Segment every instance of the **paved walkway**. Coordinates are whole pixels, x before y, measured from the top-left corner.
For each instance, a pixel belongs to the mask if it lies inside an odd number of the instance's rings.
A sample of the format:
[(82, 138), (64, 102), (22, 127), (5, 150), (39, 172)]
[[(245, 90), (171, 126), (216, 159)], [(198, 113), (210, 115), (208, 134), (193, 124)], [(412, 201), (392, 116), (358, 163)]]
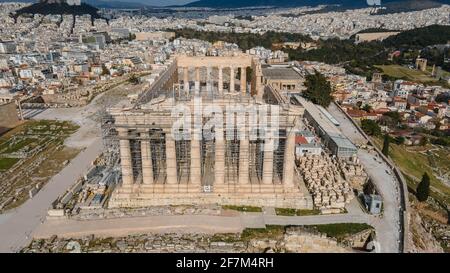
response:
[(109, 219), (81, 220), (64, 219), (58, 220), (48, 220), (43, 224), (39, 226), (33, 234), (34, 238), (48, 238), (54, 235), (59, 237), (72, 238), (87, 236), (93, 234), (100, 237), (115, 237), (126, 236), (131, 234), (154, 233), (236, 233), (241, 231), (246, 228), (264, 228), (268, 225), (312, 225), (338, 223), (370, 223), (374, 221), (374, 217), (364, 213), (355, 198), (348, 206), (346, 214), (326, 215), (304, 216), (280, 216), (270, 213), (225, 213), (219, 216), (205, 215), (178, 215), (156, 216), (128, 217)]
[(82, 176), (91, 165), (91, 163), (102, 152), (102, 143), (100, 138), (95, 138), (91, 145), (79, 154), (58, 174), (51, 179), (38, 193), (38, 194), (14, 211), (8, 212), (8, 216), (3, 216), (0, 222), (0, 252), (16, 252), (28, 244), (31, 240), (31, 233), (45, 218), (50, 205), (58, 196), (62, 194), (74, 183), (77, 178)]
[[(400, 232), (399, 212), (401, 208), (398, 184), (394, 176), (391, 172), (387, 173), (390, 169), (386, 163), (374, 153), (372, 154), (365, 150), (359, 149), (358, 156), (375, 185), (383, 198), (383, 217), (374, 217), (370, 218), (369, 224), (376, 228), (378, 241), (380, 242), (381, 252), (399, 252)], [(368, 143), (364, 137), (338, 107), (332, 103), (327, 110), (338, 120), (340, 124), (339, 128), (343, 134), (347, 136), (353, 143), (360, 145)]]
[(110, 219), (82, 220), (48, 220), (37, 228), (33, 235), (36, 238), (48, 238), (54, 235), (59, 237), (74, 238), (86, 236), (93, 234), (100, 237), (115, 237), (126, 236), (131, 234), (154, 233), (235, 233), (239, 232), (246, 228), (264, 228), (268, 225), (309, 225), (339, 223), (366, 223), (370, 222), (370, 216), (349, 214), (306, 216), (286, 216), (266, 215), (262, 213), (243, 213), (237, 216), (188, 215), (147, 216), (139, 217), (126, 217)]
[(110, 219), (86, 220), (49, 220), (37, 228), (33, 235), (36, 238), (48, 238), (54, 235), (61, 237), (74, 238), (86, 236), (93, 234), (100, 237), (119, 237), (134, 234), (157, 233), (205, 233), (209, 234), (222, 233), (236, 233), (241, 231), (244, 227), (239, 216), (233, 216), (229, 217), (225, 216), (201, 215), (168, 215), (166, 216), (125, 217)]
[(369, 223), (377, 229), (377, 236), (381, 246), (381, 251), (392, 252), (398, 252), (399, 248), (400, 233), (399, 212), (401, 208), (400, 203), (398, 183), (392, 175), (387, 172), (391, 170), (384, 162), (375, 160), (373, 154), (369, 154), (367, 151), (361, 150), (358, 153), (359, 158), (366, 168), (366, 170), (376, 185), (378, 190), (383, 198), (383, 217), (372, 218), (374, 219)]

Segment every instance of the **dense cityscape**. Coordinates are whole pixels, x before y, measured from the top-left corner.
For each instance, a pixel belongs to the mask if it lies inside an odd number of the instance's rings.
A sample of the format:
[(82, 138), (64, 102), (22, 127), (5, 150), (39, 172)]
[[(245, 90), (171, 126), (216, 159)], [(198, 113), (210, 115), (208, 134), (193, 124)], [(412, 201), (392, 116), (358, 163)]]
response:
[[(79, 1), (50, 0), (37, 3), (0, 3), (0, 204), (0, 252), (67, 252), (242, 253), (307, 252), (445, 253), (450, 250), (449, 210), (450, 206), (450, 5), (444, 4), (435, 7), (398, 13), (376, 13), (377, 8), (334, 9), (324, 5), (315, 6), (232, 9), (167, 8), (158, 13), (143, 9), (97, 9)], [(80, 14), (88, 6), (91, 14)]]

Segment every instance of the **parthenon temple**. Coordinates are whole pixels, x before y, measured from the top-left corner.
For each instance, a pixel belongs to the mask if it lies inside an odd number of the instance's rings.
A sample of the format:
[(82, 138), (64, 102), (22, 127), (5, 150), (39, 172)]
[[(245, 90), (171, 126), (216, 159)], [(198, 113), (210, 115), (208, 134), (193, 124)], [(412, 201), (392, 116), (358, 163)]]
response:
[[(247, 55), (232, 57), (199, 57), (175, 56), (160, 76), (132, 107), (109, 110), (110, 121), (105, 139), (118, 155), (123, 180), (115, 189), (109, 201), (109, 207), (140, 207), (161, 205), (208, 204), (286, 207), (312, 209), (313, 202), (295, 170), (295, 132), (302, 126), (301, 119), (304, 110), (301, 106), (291, 105), (286, 98), (271, 87), (264, 85), (259, 61)], [(252, 76), (247, 78), (247, 67)], [(239, 80), (235, 72), (240, 69)], [(180, 108), (185, 114), (180, 115)]]

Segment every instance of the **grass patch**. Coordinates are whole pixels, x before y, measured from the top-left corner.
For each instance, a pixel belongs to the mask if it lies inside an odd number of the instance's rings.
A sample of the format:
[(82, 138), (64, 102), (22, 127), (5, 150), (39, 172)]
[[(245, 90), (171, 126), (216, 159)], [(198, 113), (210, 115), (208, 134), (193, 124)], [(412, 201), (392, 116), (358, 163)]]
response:
[(396, 78), (409, 80), (411, 81), (424, 83), (431, 82), (435, 82), (438, 80), (433, 77), (432, 77), (430, 72), (425, 72), (401, 66), (402, 65), (380, 65), (375, 67), (382, 69), (384, 74), (388, 75), (388, 76)]
[[(438, 148), (436, 146), (428, 145), (424, 147), (418, 146), (407, 147), (403, 145), (398, 145), (394, 143), (390, 143), (389, 154), (391, 158), (404, 174), (407, 183), (409, 187), (415, 190), (424, 173), (426, 172), (430, 175), (431, 193), (432, 197), (450, 206), (450, 188), (437, 178), (431, 166), (432, 165), (444, 172), (448, 171), (448, 163), (450, 158), (446, 149)], [(374, 139), (377, 146), (382, 147), (382, 139)], [(433, 151), (430, 153), (425, 153), (431, 150)]]
[[(3, 153), (12, 153), (16, 152), (29, 145), (37, 141), (37, 139), (29, 137), (23, 137), (23, 138), (13, 145), (6, 147)], [(5, 143), (1, 146), (5, 146), (9, 143)], [(0, 150), (4, 150), (2, 149), (0, 149)]]
[[(302, 226), (307, 230), (311, 230), (325, 234), (329, 237), (336, 238), (338, 241), (346, 237), (346, 236), (358, 233), (368, 229), (373, 229), (373, 227), (367, 224), (363, 223), (341, 223), (337, 224), (330, 224), (320, 225)], [(286, 226), (269, 225), (265, 228), (247, 228), (242, 232), (241, 237), (241, 241), (248, 241), (252, 239), (279, 239), (284, 235)]]
[(318, 215), (320, 214), (320, 210), (309, 210), (299, 209), (281, 208), (275, 208), (276, 214), (276, 215), (287, 216), (305, 216)]
[(16, 158), (0, 158), (0, 171), (5, 171), (12, 167), (15, 164), (20, 160)]
[(373, 227), (367, 224), (363, 223), (340, 223), (336, 224), (332, 224), (318, 225), (308, 226), (321, 233), (327, 234), (327, 236), (338, 239), (338, 240), (342, 239), (347, 236), (350, 235), (358, 233), (368, 229), (373, 229)]
[[(41, 188), (48, 180), (59, 172), (65, 166), (64, 162), (73, 158), (79, 153), (79, 149), (68, 148), (63, 145), (65, 139), (77, 130), (80, 127), (67, 121), (60, 121), (42, 120), (40, 121), (28, 121), (0, 136), (0, 171), (8, 170), (19, 164), (18, 161), (23, 162), (14, 173), (1, 172), (3, 175), (2, 180), (6, 181), (10, 184), (0, 192), (0, 204), (14, 196), (14, 199), (3, 207), (2, 212), (19, 206), (25, 202), (29, 197), (28, 190), (39, 184)], [(21, 160), (11, 153), (20, 152)]]
[(296, 209), (284, 208), (276, 208), (275, 207), (276, 215), (287, 216), (296, 216)]
[(234, 210), (242, 212), (262, 212), (262, 208), (261, 207), (245, 206), (237, 206), (229, 205), (225, 205), (221, 207), (224, 209), (230, 210)]
[(244, 229), (241, 235), (241, 240), (246, 241), (248, 241), (252, 239), (258, 239), (262, 238), (267, 239), (271, 239), (280, 238), (284, 233), (285, 227), (283, 226), (269, 225), (265, 228), (248, 228)]
[(299, 209), (301, 210), (297, 210), (297, 215), (300, 216), (305, 216), (316, 215), (320, 215), (320, 210), (305, 210)]

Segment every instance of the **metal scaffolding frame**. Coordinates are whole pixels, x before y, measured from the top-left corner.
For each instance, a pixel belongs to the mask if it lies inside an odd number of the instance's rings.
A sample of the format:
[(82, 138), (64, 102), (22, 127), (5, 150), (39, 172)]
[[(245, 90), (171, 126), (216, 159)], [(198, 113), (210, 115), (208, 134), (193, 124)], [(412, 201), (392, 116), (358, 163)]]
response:
[[(163, 124), (156, 124), (143, 125), (138, 128), (123, 126), (128, 129), (127, 139), (129, 140), (133, 178), (133, 183), (143, 183), (142, 164), (142, 140), (149, 141), (150, 152), (153, 175), (153, 183), (160, 184), (167, 183), (167, 170), (166, 135), (163, 131), (163, 126), (166, 131), (171, 121), (162, 119)], [(197, 94), (193, 91), (189, 93), (184, 92), (178, 83), (174, 83), (170, 90), (160, 90), (153, 92), (146, 92), (141, 96), (133, 111), (140, 111), (140, 106), (145, 103), (159, 103), (169, 98), (174, 98), (173, 103), (184, 101), (190, 102), (195, 96), (201, 96), (205, 102), (217, 99), (228, 100), (238, 103), (250, 104), (255, 103), (255, 99), (248, 94), (237, 93), (235, 94), (219, 93), (215, 85), (210, 92)], [(273, 161), (272, 179), (273, 183), (282, 183), (284, 174), (287, 132), (286, 128), (295, 126), (290, 117), (291, 113), (285, 98), (281, 99), (282, 95), (266, 86), (265, 103), (279, 105), (282, 109), (277, 119), (280, 127), (278, 133), (273, 137), (278, 143), (272, 155)], [(227, 137), (227, 130), (224, 131), (224, 183), (238, 183), (239, 179), (240, 168), (245, 165), (240, 163), (241, 142), (238, 138), (238, 124), (235, 123), (234, 136), (231, 140)], [(264, 157), (269, 155), (264, 150), (265, 142), (263, 136), (266, 132), (257, 131), (257, 140), (248, 140), (248, 146), (248, 167), (249, 183), (254, 184), (261, 184), (263, 180)], [(216, 141), (203, 138), (199, 142), (201, 186), (213, 186), (215, 178)], [(192, 145), (191, 140), (175, 140), (176, 174), (177, 183), (184, 184), (191, 183), (192, 163)], [(119, 142), (120, 138), (115, 127), (114, 117), (108, 113), (103, 114), (102, 130), (104, 143), (107, 154), (112, 158), (111, 162), (117, 162), (119, 157)], [(141, 111), (154, 111), (145, 108)], [(163, 83), (171, 81), (165, 78)], [(154, 115), (162, 115), (159, 111)], [(142, 132), (149, 136), (143, 137)], [(204, 124), (208, 120), (203, 120)]]
[(201, 160), (201, 170), (202, 182), (202, 186), (213, 186), (214, 182), (215, 158), (215, 141), (213, 140), (207, 140), (203, 138), (201, 142), (200, 148)]
[(191, 155), (191, 141), (189, 140), (177, 140), (179, 141), (175, 141), (176, 158), (177, 174), (177, 179), (179, 183), (188, 183), (190, 180)]
[(225, 140), (226, 138), (225, 145), (225, 181), (228, 183), (237, 183), (239, 175), (239, 168), (240, 146), (240, 141), (237, 134), (237, 129), (235, 128), (234, 132), (234, 136), (232, 140), (230, 140), (228, 135), (225, 132)]

